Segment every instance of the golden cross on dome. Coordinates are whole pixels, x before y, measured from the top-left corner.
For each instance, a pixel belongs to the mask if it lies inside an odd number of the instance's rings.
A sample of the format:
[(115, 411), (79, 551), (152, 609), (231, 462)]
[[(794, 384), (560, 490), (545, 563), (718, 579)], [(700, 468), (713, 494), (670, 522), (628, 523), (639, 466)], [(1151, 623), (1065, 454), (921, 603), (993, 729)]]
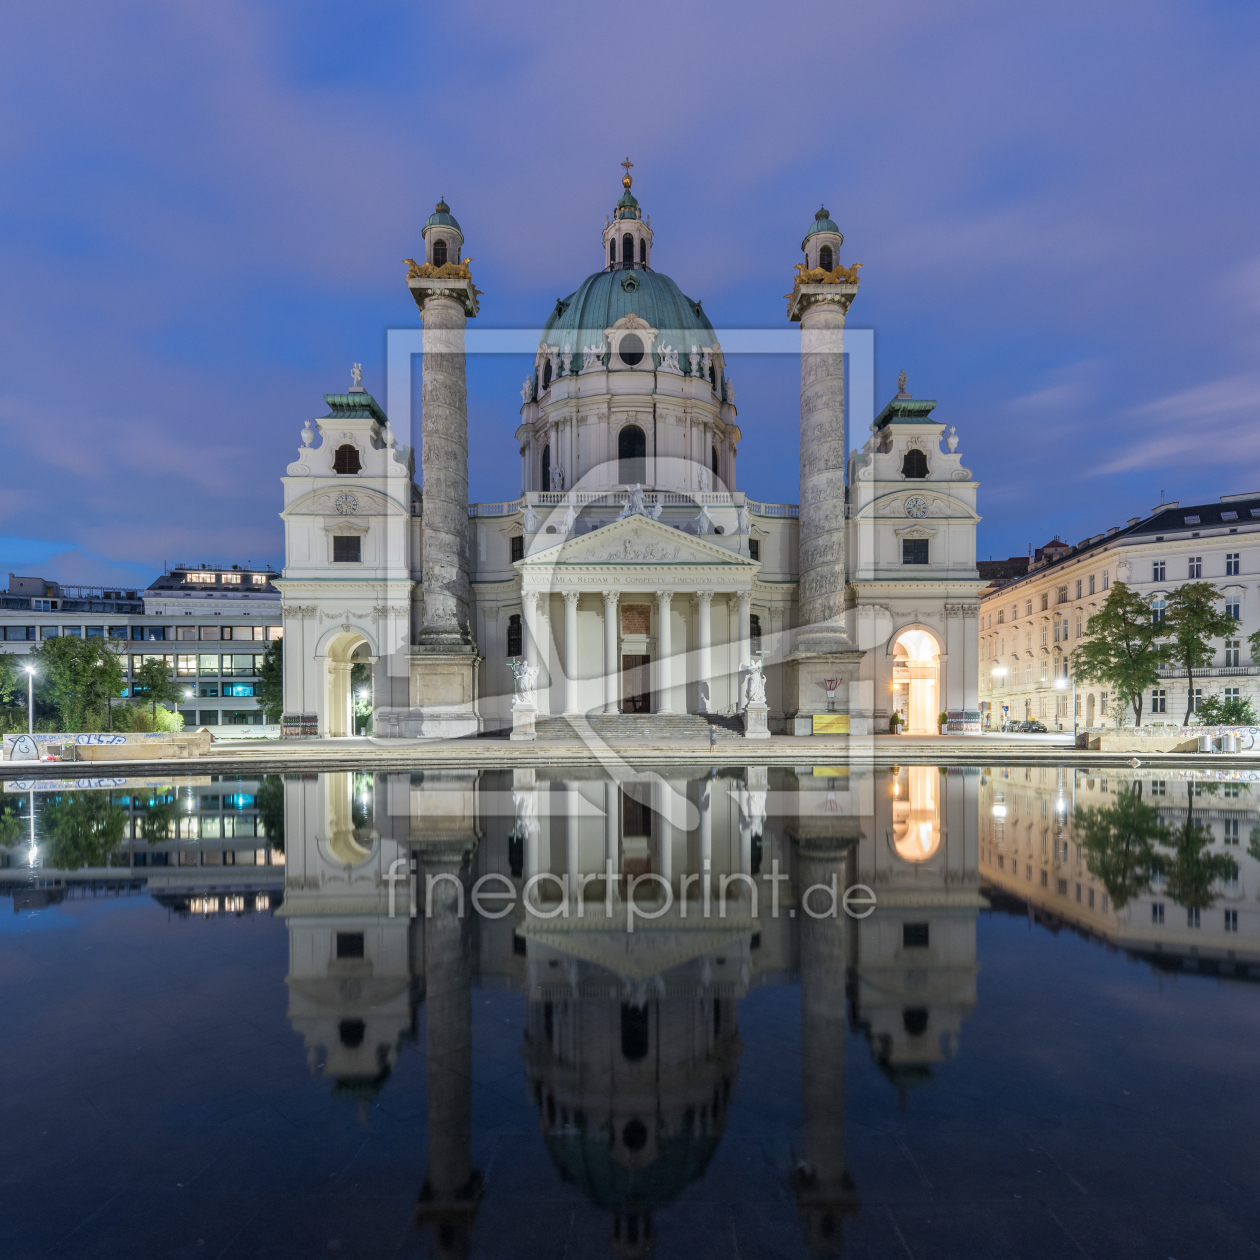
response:
[(620, 164), (626, 169), (626, 173), (623, 179), (623, 186), (627, 189), (631, 188), (632, 179), (629, 173), (630, 169), (634, 165), (628, 158)]

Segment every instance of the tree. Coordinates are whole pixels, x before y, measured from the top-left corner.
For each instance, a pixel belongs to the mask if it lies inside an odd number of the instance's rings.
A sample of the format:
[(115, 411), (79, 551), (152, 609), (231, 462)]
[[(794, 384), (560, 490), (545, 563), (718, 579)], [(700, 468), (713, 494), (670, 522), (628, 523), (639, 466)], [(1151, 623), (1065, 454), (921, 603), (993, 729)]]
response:
[(43, 807), (43, 829), (50, 845), (46, 864), (57, 869), (74, 870), (84, 866), (104, 866), (121, 841), (127, 821), (126, 811), (114, 805), (107, 792), (91, 791), (58, 798)]
[(1253, 726), (1258, 724), (1257, 714), (1250, 699), (1238, 696), (1225, 697), (1213, 695), (1200, 702), (1199, 713), (1201, 721), (1206, 725), (1219, 726)]
[(1186, 821), (1173, 831), (1165, 833), (1160, 842), (1173, 848), (1172, 856), (1162, 865), (1166, 878), (1166, 891), (1173, 900), (1189, 909), (1207, 910), (1215, 900), (1213, 885), (1216, 881), (1234, 878), (1238, 873), (1238, 865), (1232, 857), (1207, 851), (1213, 840), (1212, 830), (1193, 818), (1193, 801), (1196, 784), (1190, 783)]
[(1200, 581), (1186, 583), (1168, 595), (1166, 620), (1163, 624), (1163, 634), (1171, 640), (1169, 656), (1187, 671), (1187, 705), (1184, 724), (1188, 725), (1194, 706), (1194, 669), (1208, 666), (1215, 655), (1214, 639), (1227, 637), (1237, 629), (1238, 623), (1216, 606), (1221, 596), (1215, 584)]
[(283, 638), (271, 642), (266, 650), (259, 668), (259, 689), (260, 705), (267, 723), (280, 723), (283, 710)]
[(1133, 786), (1123, 792), (1114, 805), (1098, 808), (1076, 808), (1074, 819), (1075, 834), (1085, 853), (1089, 872), (1103, 881), (1116, 910), (1122, 909), (1130, 900), (1148, 891), (1153, 877), (1161, 868), (1161, 858), (1154, 846), (1167, 835), (1156, 807), (1145, 804)]
[(272, 848), (281, 853), (285, 852), (284, 806), (284, 785), (281, 775), (267, 775), (262, 778), (255, 797), (265, 834)]
[(1169, 648), (1157, 642), (1161, 634), (1160, 625), (1154, 622), (1150, 601), (1117, 580), (1099, 611), (1089, 619), (1086, 628), (1088, 640), (1073, 651), (1071, 658), (1073, 671), (1079, 678), (1108, 684), (1123, 702), (1133, 708), (1136, 726), (1140, 726), (1144, 691), (1159, 679), (1158, 669), (1168, 658)]
[(21, 666), (21, 661), (15, 653), (0, 653), (0, 705), (8, 706), (24, 701), (27, 687), (25, 673)]
[(173, 702), (178, 699), (180, 693), (177, 685), (170, 676), (166, 658), (162, 656), (146, 656), (138, 669), (133, 672), (133, 695), (139, 691), (150, 705), (153, 724), (153, 729), (157, 729), (157, 703)]
[(62, 728), (66, 732), (82, 731), (89, 724), (99, 730), (112, 698), (121, 692), (124, 678), (121, 656), (103, 639), (63, 636), (42, 641), (30, 654), (36, 669), (36, 685), (56, 707)]

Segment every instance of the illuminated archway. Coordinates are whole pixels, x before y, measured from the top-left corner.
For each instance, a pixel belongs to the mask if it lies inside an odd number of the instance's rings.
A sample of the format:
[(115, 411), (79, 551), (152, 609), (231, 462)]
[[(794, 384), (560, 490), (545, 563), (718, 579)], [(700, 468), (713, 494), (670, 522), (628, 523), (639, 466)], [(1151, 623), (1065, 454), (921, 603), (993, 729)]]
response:
[(941, 838), (939, 770), (933, 766), (913, 766), (905, 769), (893, 782), (893, 821), (892, 846), (898, 857), (908, 862), (916, 863), (928, 860), (939, 848)]
[(356, 734), (360, 723), (356, 723), (354, 670), (356, 666), (369, 665), (367, 682), (358, 684), (360, 691), (365, 684), (369, 691), (366, 708), (371, 711), (371, 646), (364, 636), (352, 630), (345, 630), (334, 635), (325, 645), (325, 720), (326, 732), (329, 736), (342, 737)]
[(934, 734), (938, 732), (937, 718), (941, 709), (939, 644), (933, 635), (922, 629), (907, 629), (898, 636), (894, 645), (894, 706), (902, 714), (905, 734)]

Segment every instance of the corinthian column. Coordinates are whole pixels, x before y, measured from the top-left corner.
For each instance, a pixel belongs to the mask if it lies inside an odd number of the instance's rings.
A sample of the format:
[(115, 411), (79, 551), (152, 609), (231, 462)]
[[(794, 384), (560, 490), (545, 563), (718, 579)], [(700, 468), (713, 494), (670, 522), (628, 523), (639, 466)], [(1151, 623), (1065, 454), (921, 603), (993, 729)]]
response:
[(426, 295), (421, 306), (423, 325), (421, 456), (423, 485), (422, 566), (424, 597), (424, 623), (417, 642), (440, 647), (457, 647), (471, 643), (469, 627), (469, 580), (467, 568), (468, 450), (464, 336), (467, 314), (461, 296), (439, 291)]

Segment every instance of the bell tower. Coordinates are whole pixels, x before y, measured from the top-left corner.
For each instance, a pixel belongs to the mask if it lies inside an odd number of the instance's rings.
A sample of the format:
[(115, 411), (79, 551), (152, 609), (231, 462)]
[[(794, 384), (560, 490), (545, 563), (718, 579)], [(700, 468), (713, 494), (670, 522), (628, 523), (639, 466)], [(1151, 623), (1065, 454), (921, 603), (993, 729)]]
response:
[(623, 194), (616, 204), (613, 215), (603, 231), (604, 263), (606, 270), (631, 270), (650, 267), (652, 242), (650, 219), (645, 220), (639, 203), (631, 191), (633, 181), (629, 172), (634, 164), (627, 158), (622, 164), (627, 171), (622, 180)]

